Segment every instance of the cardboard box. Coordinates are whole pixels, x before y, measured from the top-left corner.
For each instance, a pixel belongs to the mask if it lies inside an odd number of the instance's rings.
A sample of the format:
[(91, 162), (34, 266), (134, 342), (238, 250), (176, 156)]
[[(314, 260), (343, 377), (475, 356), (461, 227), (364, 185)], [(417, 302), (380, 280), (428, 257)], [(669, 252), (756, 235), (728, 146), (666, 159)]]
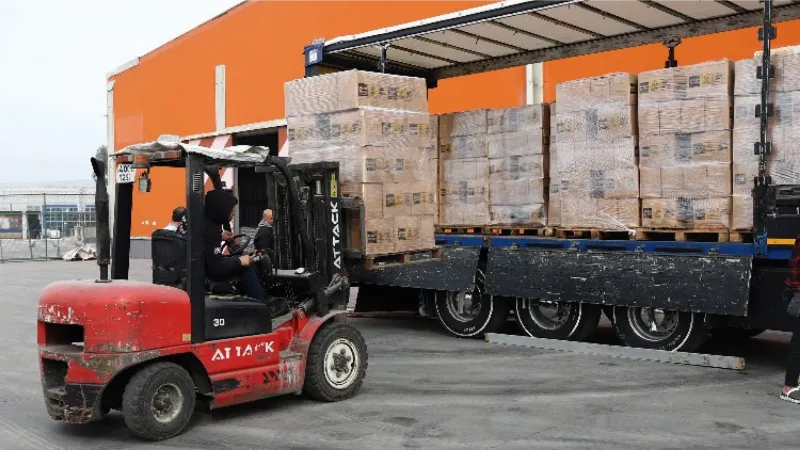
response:
[(516, 155), (520, 155), (541, 154), (548, 153), (547, 136), (547, 131), (540, 128), (513, 132), (503, 132), (496, 134), (491, 134), (487, 136), (487, 153), (489, 158), (501, 158)]
[(639, 226), (639, 199), (597, 199), (581, 197), (573, 197), (565, 195), (561, 199), (561, 226), (567, 228), (593, 228), (607, 230), (625, 230)]
[(492, 180), (515, 180), (520, 179), (543, 178), (547, 177), (549, 173), (547, 164), (549, 159), (545, 155), (516, 156), (496, 159), (489, 159), (489, 178)]
[(468, 159), (452, 159), (454, 160), (442, 159), (439, 160), (440, 168), (440, 180), (449, 182), (453, 182), (463, 180), (487, 180), (489, 176), (489, 160), (481, 158), (472, 158)]
[(731, 96), (733, 92), (733, 84), (734, 68), (733, 64), (730, 60), (724, 59), (723, 60), (711, 61), (682, 67), (687, 81), (686, 98), (703, 98), (718, 97), (722, 98)]
[(678, 198), (664, 199), (642, 199), (642, 226), (659, 228), (720, 229), (726, 229), (730, 227), (731, 221), (731, 197), (723, 198), (695, 199)]
[(434, 230), (435, 226), (432, 217), (424, 216), (396, 218), (394, 222), (395, 228), (395, 252), (403, 252), (431, 249), (435, 248)]
[(490, 220), (488, 203), (479, 203), (475, 204), (440, 204), (440, 223), (443, 226), (483, 226), (489, 224)]
[(606, 103), (618, 103), (635, 105), (637, 101), (637, 75), (630, 73), (614, 73), (590, 79), (591, 87), (591, 97), (599, 101)]
[[(439, 199), (442, 205), (489, 204), (489, 182), (487, 178), (482, 180), (473, 180), (455, 181), (440, 183), (439, 188)], [(473, 222), (472, 225), (477, 225)]]
[(486, 134), (488, 131), (488, 111), (485, 109), (480, 109), (447, 114), (439, 116), (439, 137), (446, 137), (464, 136), (478, 134)]
[(406, 111), (427, 112), (428, 108), (426, 83), (424, 79), (407, 77), (375, 72), (353, 70), (288, 81), (284, 89), (286, 117), (334, 112), (364, 107), (373, 107)]
[(732, 180), (732, 195), (750, 196), (755, 185), (754, 181), (758, 174), (758, 162), (753, 163), (739, 164), (733, 163)]
[[(762, 80), (757, 77), (757, 71), (761, 64), (761, 59), (754, 57), (734, 62), (735, 72), (734, 96), (742, 96), (759, 94), (761, 91)], [(769, 79), (769, 88), (770, 92), (783, 91), (783, 61), (778, 59), (773, 52), (771, 59), (775, 76)]]
[(556, 96), (559, 106), (559, 114), (585, 109), (594, 102), (591, 95), (591, 79), (585, 78), (556, 84)]
[(542, 227), (546, 225), (547, 221), (547, 214), (545, 205), (543, 203), (533, 204), (518, 206), (506, 206), (490, 205), (490, 225), (523, 225), (535, 227)]
[(543, 203), (545, 202), (545, 191), (546, 179), (533, 179), (501, 180), (492, 179), (489, 183), (489, 202), (491, 206), (522, 206)]
[(435, 215), (438, 207), (437, 202), (437, 191), (435, 182), (422, 182), (412, 184), (410, 191), (411, 191), (411, 216), (431, 216)]
[[(396, 253), (395, 224), (393, 219), (366, 219), (364, 228), (366, 235), (364, 240), (365, 244), (364, 253), (368, 255), (378, 255)], [(359, 240), (350, 242), (360, 242)]]
[(547, 226), (551, 226), (556, 227), (561, 225), (561, 197), (558, 191), (558, 183), (551, 183), (546, 209), (547, 213)]
[(487, 116), (487, 130), (489, 134), (514, 132), (530, 130), (540, 130), (549, 128), (549, 109), (547, 104), (533, 104), (520, 107), (493, 110), (489, 110)]
[(407, 149), (392, 150), (388, 151), (390, 163), (392, 169), (393, 181), (396, 183), (428, 182), (436, 180), (437, 162), (435, 159), (431, 159), (429, 152), (419, 148), (405, 148)]
[(707, 198), (722, 197), (731, 195), (731, 165), (726, 163), (710, 163), (706, 164), (693, 164), (659, 167), (661, 168), (640, 167), (640, 186), (641, 198)]
[(660, 69), (638, 73), (638, 99), (640, 105), (647, 103), (655, 103), (686, 98), (687, 86), (688, 83), (686, 75), (682, 67), (674, 68)]
[(687, 133), (647, 134), (640, 136), (639, 147), (640, 167), (661, 167), (667, 165), (710, 162), (730, 163), (732, 159), (731, 136), (730, 131), (711, 131), (709, 132)]
[(752, 197), (749, 195), (734, 195), (732, 198), (732, 208), (731, 229), (738, 230), (752, 230), (753, 224), (753, 208), (754, 206)]
[(410, 216), (412, 212), (412, 184), (408, 183), (387, 183), (383, 185), (384, 206), (383, 211), (384, 218), (391, 219)]
[(361, 198), (364, 204), (365, 216), (368, 219), (380, 219), (384, 218), (383, 212), (384, 206), (383, 183), (349, 183), (351, 184), (340, 183), (340, 194), (343, 195)]

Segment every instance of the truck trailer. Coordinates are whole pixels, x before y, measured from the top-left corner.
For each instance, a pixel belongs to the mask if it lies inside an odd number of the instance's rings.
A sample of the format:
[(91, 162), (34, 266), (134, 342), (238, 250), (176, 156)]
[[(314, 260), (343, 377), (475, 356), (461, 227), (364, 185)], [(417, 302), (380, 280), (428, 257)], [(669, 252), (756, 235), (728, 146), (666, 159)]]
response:
[(780, 301), (795, 235), (800, 232), (800, 186), (773, 184), (765, 168), (770, 150), (768, 117), (773, 111), (768, 79), (775, 74), (771, 65), (771, 41), (777, 37), (776, 23), (800, 18), (800, 3), (792, 1), (659, 1), (621, 2), (564, 0), (560, 1), (508, 1), (353, 36), (313, 42), (304, 48), (306, 77), (350, 69), (374, 71), (425, 78), (429, 89), (435, 88), (440, 80), (576, 56), (662, 42), (670, 49), (666, 67), (676, 67), (675, 44), (682, 38), (759, 26), (757, 38), (763, 51), (757, 77), (761, 80), (760, 104), (752, 112), (760, 121), (760, 140), (752, 145), (759, 158), (759, 174), (753, 181), (753, 230), (740, 242), (706, 242), (582, 239), (519, 235), (503, 236), (460, 232), (435, 234), (436, 244), (443, 248), (442, 258), (418, 264), (389, 265), (368, 270), (359, 262), (360, 248), (343, 237), (342, 247), (348, 262), (346, 269), (353, 285), (359, 287), (356, 311), (411, 310), (437, 317), (448, 332), (465, 339), (501, 329), (512, 315), (523, 330), (531, 336), (555, 339), (586, 340), (595, 330), (604, 311), (622, 342), (629, 346), (676, 351), (694, 351), (711, 335), (729, 338), (754, 336), (764, 330), (789, 330), (789, 319)]

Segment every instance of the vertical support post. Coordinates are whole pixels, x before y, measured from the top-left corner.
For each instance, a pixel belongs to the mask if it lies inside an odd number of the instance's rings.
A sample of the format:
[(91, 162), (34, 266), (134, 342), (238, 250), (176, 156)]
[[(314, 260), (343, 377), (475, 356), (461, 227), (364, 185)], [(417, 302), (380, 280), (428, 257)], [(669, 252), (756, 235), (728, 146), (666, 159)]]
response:
[(378, 68), (381, 73), (385, 73), (388, 66), (388, 62), (387, 53), (390, 44), (386, 43), (381, 43), (379, 46), (381, 56)]
[(215, 121), (216, 131), (223, 130), (226, 126), (226, 65), (217, 65), (215, 68)]
[(204, 161), (201, 155), (187, 155), (186, 160), (186, 176), (187, 196), (186, 200), (188, 228), (187, 244), (187, 290), (190, 298), (191, 318), (191, 343), (205, 342), (205, 267), (203, 255), (204, 240), (203, 227), (190, 224), (204, 224)]
[(769, 117), (773, 115), (773, 106), (769, 101), (769, 80), (774, 76), (771, 64), (771, 40), (776, 37), (776, 29), (772, 22), (772, 0), (763, 0), (763, 26), (758, 31), (758, 37), (763, 43), (760, 67), (757, 68), (757, 76), (761, 81), (760, 104), (756, 105), (755, 116), (760, 119), (760, 140), (754, 144), (754, 152), (759, 158), (758, 174), (754, 181), (753, 197), (754, 205), (754, 216), (753, 220), (756, 254), (763, 256), (767, 251), (766, 241), (767, 235), (766, 223), (767, 205), (769, 188), (772, 182), (767, 170), (767, 158), (771, 151), (771, 143), (769, 139)]

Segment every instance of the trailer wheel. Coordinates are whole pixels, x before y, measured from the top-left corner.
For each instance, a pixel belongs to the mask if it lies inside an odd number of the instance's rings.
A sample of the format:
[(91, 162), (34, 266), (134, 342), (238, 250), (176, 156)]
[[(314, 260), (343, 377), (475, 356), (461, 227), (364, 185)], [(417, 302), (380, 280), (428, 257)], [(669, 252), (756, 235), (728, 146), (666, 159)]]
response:
[(368, 355), (366, 343), (362, 335), (356, 328), (349, 324), (336, 321), (324, 325), (315, 335), (308, 352), (303, 392), (309, 397), (321, 401), (334, 402), (344, 400), (354, 396), (361, 386), (365, 377), (368, 364)]
[(195, 386), (191, 376), (185, 369), (176, 364), (168, 362), (159, 362), (144, 367), (132, 376), (124, 391), (122, 409), (125, 422), (129, 429), (138, 437), (149, 440), (157, 441), (173, 437), (181, 433), (188, 424), (195, 409)]
[(708, 339), (709, 332), (702, 319), (702, 315), (695, 313), (640, 307), (615, 307), (613, 324), (619, 339), (627, 346), (672, 351), (694, 352)]
[(517, 321), (521, 329), (530, 336), (539, 338), (580, 341), (584, 340), (591, 336), (597, 328), (602, 311), (601, 306), (581, 303), (551, 302), (538, 301), (538, 299), (518, 298), (516, 302), (516, 309)]
[(510, 304), (505, 300), (482, 294), (477, 287), (471, 292), (441, 292), (437, 295), (435, 305), (437, 317), (446, 330), (457, 337), (466, 338), (473, 338), (481, 336), (485, 333), (499, 330), (507, 322), (510, 311)]

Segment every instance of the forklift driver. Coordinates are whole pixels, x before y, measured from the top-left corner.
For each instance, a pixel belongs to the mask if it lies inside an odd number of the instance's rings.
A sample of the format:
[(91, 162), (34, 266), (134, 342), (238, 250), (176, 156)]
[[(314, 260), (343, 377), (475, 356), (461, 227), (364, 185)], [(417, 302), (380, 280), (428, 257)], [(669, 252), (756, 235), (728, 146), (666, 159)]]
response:
[(239, 201), (228, 191), (217, 189), (208, 192), (205, 197), (205, 222), (204, 233), (205, 245), (204, 252), (206, 272), (206, 277), (212, 281), (223, 282), (237, 278), (241, 281), (245, 296), (265, 301), (265, 296), (257, 275), (256, 268), (252, 264), (251, 255), (227, 256), (223, 254), (221, 247), (222, 241), (230, 241), (232, 237), (231, 232), (223, 228), (233, 220), (234, 210)]

